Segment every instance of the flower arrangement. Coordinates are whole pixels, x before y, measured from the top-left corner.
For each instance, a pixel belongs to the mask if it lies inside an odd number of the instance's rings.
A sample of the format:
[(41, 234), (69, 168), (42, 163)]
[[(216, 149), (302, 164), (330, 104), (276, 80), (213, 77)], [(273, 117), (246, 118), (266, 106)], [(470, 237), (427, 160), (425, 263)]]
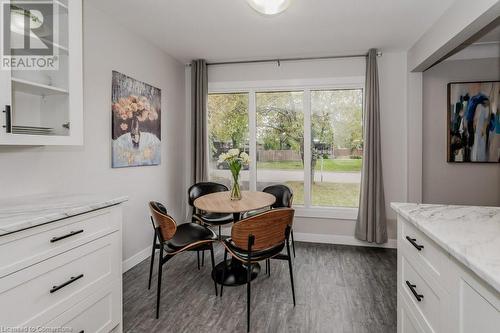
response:
[[(131, 95), (125, 98), (126, 97), (119, 98), (119, 100), (112, 105), (113, 111), (124, 121), (136, 118), (139, 122), (143, 122), (147, 120), (153, 121), (158, 119), (158, 113), (156, 109), (150, 105), (148, 98), (144, 96), (139, 96)], [(128, 126), (125, 122), (119, 125), (126, 130)]]
[(218, 161), (221, 163), (226, 162), (228, 165), (232, 175), (233, 181), (233, 186), (231, 190), (231, 200), (241, 200), (241, 193), (239, 183), (239, 174), (241, 170), (244, 165), (249, 165), (250, 161), (249, 155), (245, 152), (240, 153), (239, 149), (231, 149), (226, 153), (222, 153), (219, 157)]

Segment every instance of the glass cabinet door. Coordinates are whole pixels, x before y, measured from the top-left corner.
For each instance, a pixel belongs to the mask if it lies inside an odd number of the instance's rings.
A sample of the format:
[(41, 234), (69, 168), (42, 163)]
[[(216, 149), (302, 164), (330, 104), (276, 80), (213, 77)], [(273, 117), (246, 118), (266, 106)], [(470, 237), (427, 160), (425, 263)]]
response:
[[(70, 82), (76, 82), (80, 80), (75, 86), (81, 90), (81, 72), (77, 73), (77, 80), (70, 77), (71, 68), (70, 57), (73, 51), (70, 47), (70, 43), (80, 43), (76, 51), (81, 51), (81, 2), (77, 1), (80, 7), (70, 6), (67, 0), (32, 0), (28, 1), (12, 1), (3, 3), (2, 13), (4, 20), (3, 28), (10, 31), (3, 32), (3, 56), (1, 76), (0, 81), (3, 89), (8, 86), (10, 95), (4, 106), (5, 111), (6, 132), (13, 135), (55, 137), (69, 137), (72, 133), (72, 121), (70, 90)], [(74, 9), (79, 11), (80, 18), (73, 23), (80, 25), (76, 28), (71, 26), (71, 21), (75, 16), (69, 13)], [(79, 33), (79, 38), (70, 38), (73, 32)], [(77, 58), (81, 65), (81, 53)], [(5, 76), (9, 76), (8, 83)]]

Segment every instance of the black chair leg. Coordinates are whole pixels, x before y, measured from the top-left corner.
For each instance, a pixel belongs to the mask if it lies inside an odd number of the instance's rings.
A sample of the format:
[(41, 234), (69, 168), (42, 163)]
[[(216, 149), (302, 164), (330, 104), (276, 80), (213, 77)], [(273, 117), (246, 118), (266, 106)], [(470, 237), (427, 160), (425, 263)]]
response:
[(160, 249), (159, 256), (158, 275), (157, 295), (156, 314), (156, 319), (159, 319), (160, 300), (161, 292), (162, 272), (162, 268), (163, 264), (162, 262), (163, 252), (161, 247)]
[(203, 250), (202, 253), (202, 261), (201, 266), (204, 267), (204, 256), (205, 250)]
[(247, 332), (250, 332), (250, 313), (251, 295), (251, 276), (252, 264), (251, 266), (250, 260), (247, 265)]
[(227, 255), (227, 249), (224, 249), (224, 254), (223, 267), (222, 280), (220, 293), (220, 297), (222, 297), (223, 293), (224, 282), (225, 280), (226, 271), (227, 265), (226, 267)]
[(219, 240), (222, 240), (221, 230), (221, 226), (219, 224), (218, 228), (219, 234)]
[(294, 238), (293, 234), (293, 230), (291, 230), (291, 234), (292, 246), (294, 259), (296, 257), (295, 250)]
[(289, 243), (287, 238), (286, 247), (287, 245), (287, 257), (289, 268), (290, 277), (291, 283), (292, 293), (293, 301), (294, 307), (296, 303), (295, 300), (295, 296), (294, 285), (293, 276), (292, 263)]
[(200, 251), (197, 251), (197, 265), (199, 271), (200, 269)]
[[(215, 262), (213, 249), (213, 245), (211, 243), (210, 245), (210, 252), (211, 256), (212, 270), (216, 269), (215, 268)], [(217, 283), (214, 279), (215, 291), (216, 296), (218, 296), (218, 292)]]
[(152, 276), (154, 261), (156, 246), (156, 232), (155, 232), (153, 240), (152, 250), (150, 266), (149, 278), (148, 287), (148, 291), (151, 287), (151, 284)]
[(268, 275), (270, 278), (271, 274), (271, 268), (270, 261), (271, 263), (270, 259), (267, 259), (268, 265)]

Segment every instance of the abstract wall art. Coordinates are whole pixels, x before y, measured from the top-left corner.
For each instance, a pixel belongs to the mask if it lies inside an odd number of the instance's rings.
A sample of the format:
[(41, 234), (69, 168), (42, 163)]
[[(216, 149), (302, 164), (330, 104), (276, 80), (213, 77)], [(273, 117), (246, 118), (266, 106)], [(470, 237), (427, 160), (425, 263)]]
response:
[(448, 162), (469, 162), (500, 163), (500, 81), (484, 81), (482, 82), (461, 82), (448, 84), (448, 115), (447, 119), (448, 139), (448, 147), (447, 152), (448, 158)]

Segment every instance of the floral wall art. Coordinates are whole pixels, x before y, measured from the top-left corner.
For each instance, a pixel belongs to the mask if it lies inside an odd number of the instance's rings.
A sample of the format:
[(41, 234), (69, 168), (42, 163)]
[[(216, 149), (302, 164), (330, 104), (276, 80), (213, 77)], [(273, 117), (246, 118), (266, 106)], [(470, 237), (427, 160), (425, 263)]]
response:
[(161, 160), (161, 90), (152, 86), (115, 71), (113, 71), (112, 76), (112, 167), (116, 168), (138, 166), (159, 165)]

